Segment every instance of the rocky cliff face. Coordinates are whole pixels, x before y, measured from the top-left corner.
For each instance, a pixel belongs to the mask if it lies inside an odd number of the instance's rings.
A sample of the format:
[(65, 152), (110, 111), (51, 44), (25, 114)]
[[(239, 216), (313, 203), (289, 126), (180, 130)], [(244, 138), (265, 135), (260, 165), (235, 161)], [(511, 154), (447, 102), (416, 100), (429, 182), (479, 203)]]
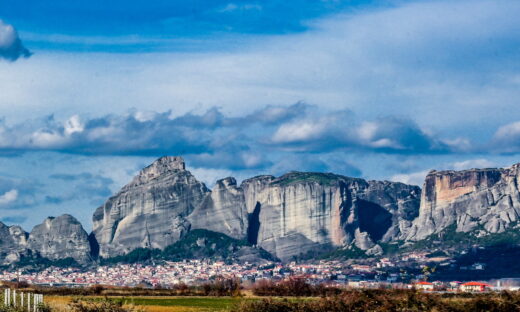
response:
[(21, 256), (27, 254), (27, 241), (28, 235), (21, 227), (17, 226), (7, 226), (0, 222), (0, 262), (6, 264), (10, 264), (19, 261)]
[(233, 238), (240, 239), (244, 239), (247, 237), (248, 223), (248, 215), (245, 202), (244, 195), (241, 188), (237, 187), (236, 179), (232, 178), (225, 178), (217, 182), (210, 195), (206, 196), (205, 200), (196, 208), (188, 218), (192, 229), (204, 229), (213, 231), (223, 233)]
[(204, 229), (222, 233), (234, 238), (248, 241), (263, 248), (283, 260), (311, 252), (319, 252), (352, 243), (363, 249), (373, 248), (377, 241), (388, 241), (405, 234), (418, 212), (420, 188), (397, 183), (369, 181), (349, 178), (332, 174), (310, 173), (290, 173), (278, 178), (271, 176), (261, 176), (246, 180), (238, 187), (234, 178), (219, 179), (212, 191), (194, 178), (185, 168), (183, 160), (177, 157), (163, 157), (146, 168), (116, 195), (110, 198), (104, 205), (97, 209), (94, 215), (94, 234), (100, 247), (100, 256), (107, 257), (124, 254), (138, 247), (163, 249), (177, 241), (193, 229)]
[(320, 252), (353, 243), (360, 248), (366, 250), (374, 247), (377, 241), (389, 241), (406, 233), (412, 220), (417, 216), (419, 204), (420, 188), (399, 183), (369, 181), (350, 178), (332, 174), (292, 172), (279, 178), (268, 176), (262, 176), (243, 181), (241, 186), (244, 191), (247, 208), (250, 216), (249, 224), (255, 231), (249, 230), (249, 240), (282, 259), (287, 260), (294, 256)]
[(72, 258), (81, 264), (86, 264), (92, 262), (91, 251), (87, 233), (79, 222), (73, 217), (69, 215), (63, 215), (56, 218), (50, 217), (46, 219), (43, 223), (34, 227), (30, 234), (26, 233), (20, 226), (7, 226), (0, 222), (0, 264), (10, 264), (18, 262), (23, 257), (37, 257), (46, 258), (52, 260), (57, 260), (65, 258)]
[(81, 264), (85, 264), (91, 261), (91, 251), (87, 233), (79, 222), (72, 216), (66, 214), (55, 218), (51, 217), (45, 219), (43, 223), (34, 227), (29, 236), (27, 245), (30, 250), (42, 257), (52, 260), (57, 260), (70, 257)]
[(520, 194), (518, 182), (520, 175), (520, 163), (509, 168), (501, 169), (475, 169), (463, 171), (433, 171), (428, 174), (425, 181), (422, 197), (419, 217), (414, 221), (411, 229), (405, 237), (409, 240), (421, 240), (432, 234), (441, 232), (450, 226), (454, 226), (457, 232), (469, 232), (479, 230), (481, 234), (500, 233), (510, 226), (517, 223), (520, 215)]
[(199, 206), (203, 203), (210, 191), (204, 184), (196, 180), (185, 168), (184, 161), (179, 157), (163, 157), (144, 169), (127, 185), (123, 187), (121, 191), (96, 210), (93, 217), (93, 233), (99, 245), (99, 254), (103, 257), (110, 257), (127, 253), (137, 248), (157, 248), (162, 249), (172, 244), (189, 231), (190, 227), (187, 217)]
[(128, 184), (96, 211), (93, 217), (94, 229), (89, 237), (77, 220), (68, 215), (47, 219), (28, 234), (19, 227), (0, 224), (0, 262), (13, 263), (25, 255), (38, 255), (53, 260), (70, 257), (81, 263), (88, 263), (97, 249), (102, 257), (111, 257), (127, 253), (139, 247), (164, 249), (196, 229), (210, 230), (261, 247), (282, 260), (289, 260), (296, 256), (317, 254), (334, 248), (354, 245), (370, 254), (381, 253), (380, 243), (401, 240), (417, 241), (452, 228), (459, 232), (476, 232), (480, 235), (499, 233), (518, 225), (520, 217), (520, 164), (504, 169), (477, 169), (462, 171), (432, 171), (427, 175), (422, 193), (420, 187), (385, 181), (369, 181), (327, 173), (291, 172), (280, 177), (260, 176), (245, 180), (239, 186), (234, 178), (226, 178), (218, 181), (212, 191), (185, 169), (184, 161), (179, 157), (163, 157), (144, 169)]

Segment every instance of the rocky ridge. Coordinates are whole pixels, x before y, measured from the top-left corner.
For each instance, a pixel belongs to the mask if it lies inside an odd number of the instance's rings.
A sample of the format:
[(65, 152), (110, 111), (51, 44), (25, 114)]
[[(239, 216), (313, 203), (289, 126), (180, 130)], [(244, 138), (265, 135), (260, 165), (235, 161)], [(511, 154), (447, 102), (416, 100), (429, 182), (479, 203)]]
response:
[(204, 229), (222, 233), (236, 239), (240, 239), (261, 247), (280, 259), (286, 260), (308, 254), (323, 252), (353, 243), (364, 250), (374, 248), (378, 241), (389, 241), (406, 234), (412, 221), (418, 215), (420, 188), (399, 183), (368, 181), (333, 174), (292, 172), (278, 178), (271, 176), (261, 176), (245, 180), (239, 187), (234, 178), (226, 178), (218, 181), (212, 191), (199, 182), (186, 170), (182, 158), (161, 158), (145, 169), (117, 194), (96, 210), (94, 217), (94, 234), (100, 246), (100, 257), (111, 257), (124, 254), (136, 248), (163, 248), (176, 242), (192, 229)]
[(520, 177), (520, 163), (508, 168), (473, 169), (462, 171), (431, 171), (426, 177), (422, 194), (420, 212), (418, 217), (414, 222), (408, 234), (404, 236), (407, 240), (419, 240), (424, 239), (433, 234), (442, 232), (451, 226), (455, 227), (456, 232), (462, 232), (466, 233), (478, 231), (480, 236), (484, 235), (500, 233), (517, 224), (520, 217), (520, 191), (518, 182)]
[(184, 239), (195, 229), (217, 232), (241, 242), (242, 250), (265, 250), (281, 260), (310, 257), (340, 248), (358, 248), (370, 255), (381, 255), (385, 243), (415, 242), (452, 229), (457, 232), (481, 236), (491, 235), (517, 229), (520, 216), (520, 192), (518, 184), (520, 164), (501, 169), (475, 169), (460, 171), (432, 171), (427, 175), (422, 192), (420, 187), (386, 181), (369, 181), (329, 173), (291, 172), (279, 177), (264, 175), (244, 180), (239, 186), (233, 177), (219, 180), (211, 190), (188, 171), (182, 157), (163, 157), (142, 170), (134, 179), (94, 212), (93, 231), (89, 236), (76, 219), (68, 215), (47, 219), (28, 234), (19, 227), (0, 224), (0, 263), (14, 263), (27, 256), (40, 257), (55, 260), (70, 257), (82, 264), (92, 263), (96, 257), (109, 258), (123, 255), (140, 248), (163, 250)]
[(20, 226), (7, 226), (0, 222), (0, 245), (1, 249), (0, 260), (0, 264), (10, 264), (18, 262), (23, 258), (41, 258), (53, 261), (67, 258), (71, 258), (79, 264), (85, 265), (91, 263), (93, 259), (91, 253), (91, 249), (87, 233), (79, 222), (72, 216), (66, 214), (55, 218), (49, 216), (42, 224), (36, 225), (30, 233), (25, 232)]

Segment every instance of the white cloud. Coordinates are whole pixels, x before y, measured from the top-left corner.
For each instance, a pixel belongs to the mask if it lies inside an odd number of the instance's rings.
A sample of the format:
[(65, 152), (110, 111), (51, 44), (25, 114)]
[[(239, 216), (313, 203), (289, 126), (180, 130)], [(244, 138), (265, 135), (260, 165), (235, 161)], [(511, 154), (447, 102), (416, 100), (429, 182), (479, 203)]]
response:
[(15, 61), (20, 57), (26, 57), (30, 56), (30, 52), (23, 46), (17, 32), (13, 26), (6, 23), (0, 19), (0, 57), (11, 61)]
[(140, 54), (56, 53), (39, 52), (28, 66), (9, 67), (0, 63), (0, 83), (5, 93), (0, 100), (0, 107), (19, 107), (15, 112), (5, 112), (9, 115), (54, 111), (70, 115), (96, 112), (98, 114), (121, 113), (129, 107), (145, 110), (166, 111), (181, 114), (191, 111), (203, 111), (215, 105), (227, 113), (244, 114), (269, 104), (280, 105), (303, 100), (326, 109), (343, 109), (347, 107), (366, 119), (392, 114), (407, 115), (422, 125), (446, 128), (452, 126), (471, 125), (473, 120), (484, 120), (484, 125), (491, 120), (511, 120), (509, 112), (518, 104), (513, 100), (520, 97), (520, 88), (511, 82), (518, 76), (518, 41), (520, 5), (517, 1), (478, 1), (431, 1), (401, 5), (387, 9), (357, 11), (351, 14), (330, 17), (312, 23), (312, 30), (301, 34), (241, 38), (243, 46), (223, 53), (214, 51)]
[(520, 121), (510, 123), (502, 126), (496, 131), (490, 143), (487, 147), (489, 150), (493, 150), (498, 153), (513, 154), (520, 153)]
[(227, 177), (232, 176), (233, 172), (229, 170), (221, 169), (196, 168), (189, 167), (188, 170), (199, 180), (203, 182), (210, 188), (214, 186), (217, 180)]
[(83, 132), (85, 126), (81, 123), (80, 118), (78, 115), (74, 115), (68, 119), (65, 123), (64, 128), (64, 133), (67, 137), (75, 133), (79, 133)]
[(475, 168), (489, 168), (496, 167), (496, 163), (487, 159), (470, 159), (472, 160), (467, 160), (453, 163), (452, 166), (454, 170), (463, 170)]
[(418, 185), (422, 187), (423, 184), (426, 176), (430, 170), (425, 170), (423, 171), (416, 172), (405, 174), (399, 174), (393, 175), (390, 179), (390, 181), (399, 182), (406, 183), (404, 184)]
[(258, 4), (242, 4), (228, 3), (227, 5), (217, 11), (223, 13), (238, 11), (257, 10), (262, 10), (262, 6)]
[(458, 161), (445, 164), (437, 164), (437, 167), (429, 169), (408, 173), (395, 174), (389, 179), (392, 181), (400, 182), (408, 184), (412, 184), (422, 186), (427, 175), (429, 171), (433, 169), (438, 170), (455, 170), (459, 171), (464, 170), (475, 168), (490, 168), (497, 167), (497, 164), (493, 161), (482, 158), (477, 159), (470, 159), (462, 161)]
[(0, 19), (0, 49), (5, 50), (9, 48), (15, 43), (17, 36), (16, 32), (13, 26), (11, 25), (6, 24), (2, 21)]
[(8, 191), (1, 195), (0, 196), (0, 205), (4, 205), (9, 204), (17, 200), (19, 194), (17, 189), (12, 189)]
[(325, 130), (327, 130), (326, 120), (314, 121), (316, 122), (310, 121), (296, 121), (289, 123), (283, 125), (279, 127), (272, 137), (272, 141), (275, 143), (291, 143), (303, 141), (313, 140), (323, 135)]

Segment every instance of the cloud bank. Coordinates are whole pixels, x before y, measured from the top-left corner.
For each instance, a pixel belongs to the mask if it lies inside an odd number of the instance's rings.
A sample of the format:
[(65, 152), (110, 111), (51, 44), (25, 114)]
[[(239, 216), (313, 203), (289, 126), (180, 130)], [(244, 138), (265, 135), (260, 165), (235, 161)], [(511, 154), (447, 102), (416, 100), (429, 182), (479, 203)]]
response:
[[(216, 107), (201, 113), (190, 112), (176, 117), (170, 112), (146, 112), (134, 111), (120, 115), (114, 114), (91, 118), (74, 115), (64, 120), (59, 120), (52, 115), (11, 125), (5, 119), (0, 122), (0, 153), (7, 155), (29, 152), (47, 151), (71, 154), (102, 156), (135, 156), (190, 155), (191, 164), (195, 167), (236, 170), (271, 168), (276, 160), (281, 167), (288, 158), (282, 159), (281, 155), (291, 155), (304, 159), (309, 155), (324, 155), (332, 153), (385, 154), (414, 156), (423, 155), (465, 155), (473, 153), (488, 154), (519, 153), (520, 128), (517, 122), (500, 127), (487, 143), (475, 143), (465, 137), (447, 137), (421, 126), (409, 118), (389, 116), (366, 120), (347, 110), (326, 111), (315, 106), (300, 102), (286, 106), (266, 106), (243, 116), (229, 116)], [(315, 162), (315, 168), (325, 167)], [(353, 173), (357, 170), (344, 169)]]
[[(316, 107), (302, 103), (286, 106), (267, 106), (244, 116), (234, 117), (225, 115), (217, 108), (212, 108), (202, 114), (190, 113), (179, 116), (172, 116), (171, 112), (133, 112), (122, 115), (109, 115), (92, 118), (81, 118), (78, 114), (60, 122), (52, 115), (47, 117), (10, 125), (4, 119), (0, 124), (0, 151), (7, 153), (34, 151), (52, 151), (88, 155), (114, 155), (157, 156), (165, 154), (189, 154), (198, 155), (194, 160), (207, 163), (222, 161), (226, 162), (224, 155), (215, 161), (215, 155), (225, 154), (242, 156), (242, 161), (236, 165), (251, 168), (262, 166), (262, 155), (254, 150), (259, 148), (295, 152), (321, 152), (339, 150), (366, 151), (380, 153), (414, 154), (449, 153), (456, 151), (437, 137), (427, 133), (411, 120), (391, 117), (385, 117), (370, 121), (358, 120), (350, 111), (336, 111), (324, 112)], [(234, 157), (230, 157), (229, 163), (237, 162)]]

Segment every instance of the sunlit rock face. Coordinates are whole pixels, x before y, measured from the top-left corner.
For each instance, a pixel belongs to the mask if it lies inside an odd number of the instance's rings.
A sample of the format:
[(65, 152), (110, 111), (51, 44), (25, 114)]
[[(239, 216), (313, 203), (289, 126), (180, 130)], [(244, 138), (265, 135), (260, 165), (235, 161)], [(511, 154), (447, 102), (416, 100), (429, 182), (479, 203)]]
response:
[(270, 176), (261, 176), (246, 180), (241, 185), (245, 195), (246, 205), (250, 216), (248, 225), (256, 231), (250, 230), (248, 237), (251, 243), (257, 244), (282, 260), (288, 260), (295, 256), (318, 253), (352, 243), (365, 250), (373, 247), (377, 241), (388, 241), (403, 235), (418, 212), (420, 193), (420, 188), (399, 183), (370, 181), (345, 177), (332, 174), (292, 172), (278, 178)]
[(192, 213), (188, 219), (191, 224), (191, 229), (204, 229), (222, 233), (234, 238), (243, 240), (247, 238), (248, 224), (248, 215), (243, 190), (238, 187), (235, 179), (230, 177), (217, 181), (210, 194), (205, 199)]
[(21, 256), (27, 253), (27, 242), (28, 234), (21, 227), (17, 226), (6, 226), (4, 223), (0, 222), (0, 263), (4, 264), (8, 264), (13, 263), (19, 261)]
[(81, 264), (85, 264), (91, 261), (91, 250), (87, 232), (83, 228), (79, 221), (69, 215), (66, 214), (55, 218), (51, 217), (44, 220), (44, 222), (34, 227), (29, 236), (27, 244), (28, 248), (36, 255), (52, 260), (68, 258), (72, 258)]
[(518, 183), (520, 164), (508, 168), (500, 169), (474, 169), (462, 171), (431, 171), (426, 178), (424, 185), (419, 217), (414, 221), (413, 225), (406, 238), (410, 240), (421, 240), (432, 234), (441, 232), (450, 226), (454, 226), (457, 232), (468, 232), (477, 230), (489, 233), (499, 233), (504, 231), (512, 225), (517, 223), (520, 215), (520, 195)]
[(234, 178), (226, 178), (218, 181), (211, 191), (186, 170), (182, 157), (162, 157), (144, 170), (117, 194), (95, 211), (94, 218), (94, 235), (98, 243), (101, 257), (109, 257), (127, 253), (139, 247), (162, 249), (176, 242), (192, 229), (204, 229), (222, 233), (234, 238), (248, 241), (265, 249), (280, 259), (286, 260), (307, 254), (318, 253), (355, 242), (362, 249), (373, 248), (376, 242), (389, 241), (405, 234), (418, 212), (420, 188), (399, 183), (368, 181), (331, 174), (292, 172), (278, 178), (271, 176), (259, 176), (243, 181), (239, 187)]
[(186, 171), (183, 159), (179, 157), (163, 157), (144, 169), (127, 185), (122, 188), (120, 192), (112, 197), (103, 205), (96, 210), (93, 217), (93, 233), (99, 245), (99, 255), (103, 257), (110, 257), (127, 253), (137, 248), (157, 248), (162, 249), (178, 240), (191, 228), (187, 218), (195, 209), (202, 204), (210, 191), (204, 184), (196, 180), (189, 171)]

